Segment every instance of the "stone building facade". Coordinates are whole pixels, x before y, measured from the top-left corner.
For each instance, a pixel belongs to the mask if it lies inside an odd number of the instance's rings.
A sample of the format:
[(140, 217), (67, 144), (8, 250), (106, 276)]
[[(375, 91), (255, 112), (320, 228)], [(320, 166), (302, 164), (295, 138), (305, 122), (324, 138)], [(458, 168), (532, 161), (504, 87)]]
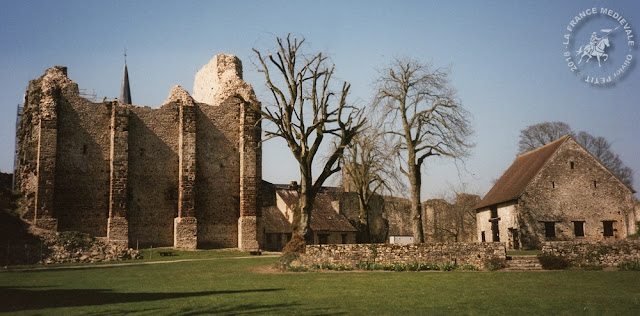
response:
[(623, 239), (637, 231), (636, 222), (634, 191), (622, 182), (591, 154), (571, 137), (567, 135), (551, 143), (519, 156), (482, 200), (475, 206), (477, 225), (477, 240), (481, 242), (507, 242), (507, 249), (540, 249), (543, 243), (549, 241), (594, 241)]
[(16, 171), (16, 188), (24, 193), (26, 200), (23, 217), (37, 227), (57, 231), (78, 231), (105, 238), (111, 243), (133, 246), (171, 246), (188, 249), (203, 248), (236, 247), (246, 250), (257, 250), (262, 242), (261, 215), (258, 186), (261, 180), (261, 156), (259, 115), (250, 108), (260, 106), (250, 85), (242, 80), (242, 65), (237, 57), (230, 55), (217, 55), (196, 74), (193, 97), (179, 85), (173, 88), (164, 104), (158, 108), (125, 104), (117, 100), (94, 103), (80, 96), (78, 86), (67, 77), (66, 67), (57, 66), (47, 70), (43, 76), (30, 82), (26, 93), (23, 113), (18, 132), (18, 163)]

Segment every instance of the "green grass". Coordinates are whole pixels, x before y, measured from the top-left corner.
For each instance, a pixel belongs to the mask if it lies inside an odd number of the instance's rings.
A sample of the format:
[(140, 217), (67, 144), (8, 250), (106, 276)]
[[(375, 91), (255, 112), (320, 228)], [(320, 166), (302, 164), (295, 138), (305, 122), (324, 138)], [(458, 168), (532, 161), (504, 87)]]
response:
[[(144, 315), (207, 314), (307, 314), (315, 315), (338, 314), (375, 315), (430, 314), (443, 315), (472, 314), (577, 314), (581, 313), (598, 314), (640, 315), (640, 272), (622, 271), (583, 271), (577, 270), (545, 272), (324, 272), (302, 273), (254, 273), (256, 268), (272, 265), (276, 258), (254, 256), (245, 258), (231, 259), (229, 255), (216, 253), (213, 260), (76, 270), (0, 272), (0, 312), (14, 314), (101, 315), (136, 313)], [(206, 256), (207, 252), (195, 252), (193, 256)]]

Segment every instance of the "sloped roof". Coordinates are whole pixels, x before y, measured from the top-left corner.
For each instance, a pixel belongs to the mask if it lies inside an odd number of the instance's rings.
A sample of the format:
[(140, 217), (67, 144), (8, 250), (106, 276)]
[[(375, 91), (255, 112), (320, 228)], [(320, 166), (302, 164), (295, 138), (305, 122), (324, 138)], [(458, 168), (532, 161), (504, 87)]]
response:
[(290, 233), (292, 230), (291, 225), (282, 212), (275, 206), (262, 207), (263, 220), (265, 232), (270, 233)]
[(500, 203), (517, 199), (524, 191), (526, 187), (538, 173), (541, 168), (565, 141), (571, 137), (566, 135), (548, 144), (523, 154), (519, 155), (510, 167), (505, 172), (485, 196), (473, 209), (477, 209)]
[[(328, 195), (323, 193), (321, 193), (316, 196), (314, 203), (314, 207), (311, 213), (310, 228), (314, 231), (327, 231), (350, 232), (358, 231), (349, 222), (346, 217), (336, 212), (332, 205), (332, 201)], [(277, 189), (277, 193), (283, 200), (289, 208), (293, 209), (298, 201), (298, 191), (287, 189)]]

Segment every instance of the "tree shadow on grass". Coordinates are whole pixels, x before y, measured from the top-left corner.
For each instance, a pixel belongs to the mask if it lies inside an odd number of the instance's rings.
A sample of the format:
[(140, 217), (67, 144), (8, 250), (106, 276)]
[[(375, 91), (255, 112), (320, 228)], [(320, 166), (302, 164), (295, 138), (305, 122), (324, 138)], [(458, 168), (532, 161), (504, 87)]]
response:
[[(51, 308), (105, 305), (113, 304), (151, 301), (180, 298), (227, 294), (252, 293), (280, 291), (284, 289), (265, 289), (243, 290), (209, 291), (174, 293), (128, 293), (114, 292), (110, 290), (94, 289), (48, 289), (44, 287), (26, 287), (20, 286), (16, 287), (0, 286), (0, 296), (3, 302), (0, 306), (0, 312), (10, 312)], [(273, 308), (284, 308), (287, 306), (282, 306), (274, 305)], [(254, 308), (270, 308), (268, 306)]]
[(290, 304), (248, 304), (210, 307), (186, 308), (181, 309), (178, 314), (187, 316), (206, 315), (229, 315), (268, 314), (281, 314), (286, 315), (292, 313), (298, 314), (319, 316), (330, 315), (341, 315), (346, 314), (341, 312), (329, 311), (325, 308), (305, 308), (295, 303)]

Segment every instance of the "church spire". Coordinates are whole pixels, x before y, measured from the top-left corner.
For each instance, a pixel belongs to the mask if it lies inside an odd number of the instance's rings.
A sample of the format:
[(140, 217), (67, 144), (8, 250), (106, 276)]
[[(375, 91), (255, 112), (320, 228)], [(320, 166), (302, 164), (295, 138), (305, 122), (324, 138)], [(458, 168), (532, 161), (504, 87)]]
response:
[(127, 66), (126, 61), (126, 48), (125, 51), (124, 55), (125, 59), (124, 68), (122, 83), (121, 88), (120, 101), (124, 104), (132, 104), (131, 101), (131, 95), (129, 82)]

